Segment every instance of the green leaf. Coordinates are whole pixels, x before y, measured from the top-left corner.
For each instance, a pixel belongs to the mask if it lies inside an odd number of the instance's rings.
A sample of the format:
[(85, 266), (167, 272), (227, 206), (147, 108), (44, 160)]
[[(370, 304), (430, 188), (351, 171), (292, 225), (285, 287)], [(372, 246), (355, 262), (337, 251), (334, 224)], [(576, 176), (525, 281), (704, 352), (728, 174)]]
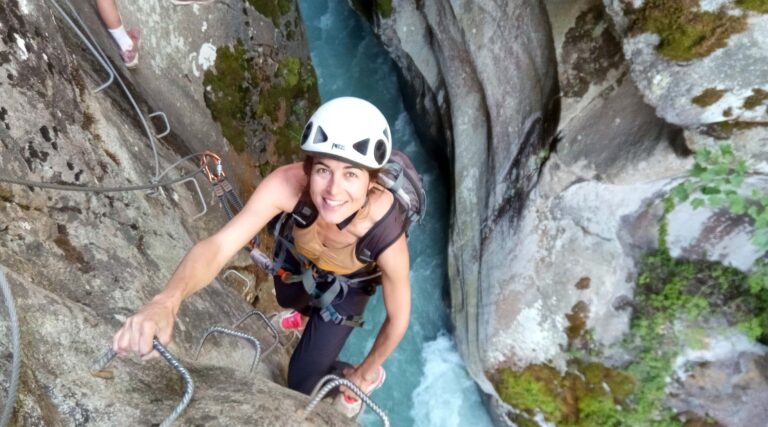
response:
[(752, 241), (754, 245), (758, 248), (762, 250), (768, 250), (768, 230), (763, 229), (756, 231), (753, 237)]
[(768, 228), (768, 210), (764, 209), (758, 216), (753, 219), (755, 219), (755, 223), (754, 225), (755, 229), (760, 230), (758, 229)]
[(726, 201), (725, 197), (715, 194), (717, 195), (710, 195), (708, 198), (709, 204), (711, 207), (716, 209), (721, 208), (726, 205)]
[(732, 156), (734, 155), (731, 144), (720, 144), (719, 147), (720, 153), (724, 156)]
[(721, 192), (720, 188), (713, 186), (709, 185), (705, 185), (707, 186), (702, 187), (701, 192), (706, 195), (711, 195), (720, 194)]
[(764, 290), (768, 290), (768, 276), (763, 275), (758, 273), (753, 273), (748, 277), (747, 281), (751, 294), (757, 294)]
[(728, 179), (728, 183), (734, 187), (737, 188), (741, 187), (744, 181), (744, 177), (740, 175), (730, 175)]
[(702, 149), (695, 153), (695, 161), (698, 163), (702, 164), (706, 164), (709, 160), (712, 154), (710, 150), (706, 149)]
[(715, 176), (720, 176), (718, 177), (727, 176), (729, 173), (729, 168), (727, 165), (723, 164), (717, 164), (713, 169)]
[(690, 175), (693, 177), (700, 177), (703, 173), (707, 171), (707, 168), (698, 163), (695, 163), (691, 170)]
[(754, 219), (756, 219), (759, 215), (760, 212), (756, 206), (751, 206), (747, 211), (748, 215)]
[(677, 201), (681, 202), (685, 202), (689, 197), (689, 193), (686, 185), (684, 183), (676, 186), (671, 190), (671, 194)]
[(699, 208), (705, 205), (705, 203), (704, 199), (700, 198), (696, 198), (691, 201), (691, 205), (694, 210)]
[(741, 215), (745, 213), (747, 208), (746, 200), (742, 197), (737, 194), (730, 194), (728, 197), (729, 207), (731, 212), (736, 215)]
[(735, 169), (738, 174), (742, 176), (746, 174), (747, 170), (747, 164), (745, 160), (739, 160), (737, 164)]

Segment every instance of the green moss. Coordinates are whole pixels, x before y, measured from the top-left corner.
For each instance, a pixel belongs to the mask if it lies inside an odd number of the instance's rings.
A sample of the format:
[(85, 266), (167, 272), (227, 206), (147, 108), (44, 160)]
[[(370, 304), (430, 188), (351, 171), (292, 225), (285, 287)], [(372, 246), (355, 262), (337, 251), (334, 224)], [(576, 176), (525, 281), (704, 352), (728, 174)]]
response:
[[(622, 425), (623, 408), (627, 406), (627, 401), (634, 387), (634, 380), (626, 374), (598, 363), (579, 361), (575, 361), (570, 364), (568, 371), (562, 374), (557, 369), (543, 364), (531, 365), (519, 372), (505, 367), (491, 376), (502, 400), (524, 413), (530, 422), (537, 412), (542, 414), (546, 420), (559, 426), (585, 427), (590, 426), (614, 426)], [(519, 425), (523, 424), (520, 418), (515, 420)]]
[(500, 397), (505, 401), (517, 409), (532, 415), (537, 411), (541, 412), (548, 420), (560, 421), (561, 417), (557, 392), (557, 386), (560, 380), (560, 373), (555, 369), (547, 365), (531, 365), (520, 373), (508, 368), (500, 369), (495, 385)]
[(751, 110), (759, 106), (764, 104), (768, 98), (768, 91), (758, 88), (753, 88), (752, 92), (753, 94), (745, 99), (743, 106), (746, 110)]
[(756, 12), (763, 13), (768, 13), (768, 0), (737, 0), (736, 5), (744, 9)]
[(698, 0), (646, 0), (639, 9), (629, 10), (628, 14), (631, 18), (631, 28), (634, 33), (649, 32), (658, 34), (661, 40), (658, 46), (659, 53), (670, 59), (686, 61), (707, 56), (715, 50), (726, 46), (728, 38), (733, 34), (744, 31), (747, 26), (745, 16), (730, 16), (724, 9), (717, 12), (700, 11)]
[(703, 108), (711, 105), (720, 100), (727, 91), (723, 89), (707, 88), (700, 94), (690, 100), (695, 104)]
[(583, 336), (586, 328), (586, 324), (589, 311), (587, 304), (583, 301), (578, 301), (572, 308), (570, 313), (565, 315), (569, 325), (566, 330), (566, 334), (568, 337), (570, 343), (571, 343)]
[[(692, 329), (680, 337), (675, 326), (680, 320), (689, 321), (700, 318), (718, 307), (729, 309), (725, 317), (765, 344), (768, 339), (768, 267), (758, 270), (749, 277), (737, 270), (715, 262), (674, 260), (669, 254), (667, 244), (668, 215), (675, 207), (674, 200), (664, 199), (664, 210), (659, 227), (659, 249), (644, 255), (637, 281), (633, 318), (624, 345), (635, 356), (632, 363), (619, 370), (590, 360), (591, 355), (570, 358), (564, 374), (549, 365), (531, 365), (520, 371), (504, 368), (488, 375), (502, 399), (521, 412), (514, 420), (518, 425), (532, 425), (535, 414), (541, 414), (549, 422), (559, 426), (573, 427), (600, 426), (683, 426), (675, 412), (665, 406), (667, 380), (672, 374), (672, 365), (682, 342), (692, 345), (700, 344), (707, 331)], [(589, 334), (583, 329), (587, 312), (586, 304), (576, 303), (567, 316), (569, 340)]]
[(274, 23), (275, 27), (279, 27), (281, 17), (291, 11), (292, 5), (291, 0), (248, 0), (248, 3), (257, 11), (262, 15), (269, 18)]
[(246, 50), (242, 43), (238, 41), (234, 46), (223, 46), (218, 48), (215, 65), (204, 73), (205, 99), (206, 104), (211, 113), (214, 120), (220, 124), (223, 135), (238, 152), (242, 152), (246, 148), (247, 134), (246, 130), (249, 107), (249, 100), (252, 95), (255, 76), (253, 75), (249, 60), (246, 55)]
[(319, 106), (320, 100), (314, 70), (310, 62), (293, 57), (287, 57), (280, 62), (274, 75), (270, 81), (262, 84), (267, 87), (260, 92), (256, 115), (268, 117), (272, 124), (272, 132), (276, 139), (276, 144), (279, 154), (289, 156), (299, 153), (299, 142), (303, 126), (311, 113)]
[(391, 0), (376, 0), (376, 9), (378, 13), (381, 17), (388, 18), (392, 15), (393, 8)]

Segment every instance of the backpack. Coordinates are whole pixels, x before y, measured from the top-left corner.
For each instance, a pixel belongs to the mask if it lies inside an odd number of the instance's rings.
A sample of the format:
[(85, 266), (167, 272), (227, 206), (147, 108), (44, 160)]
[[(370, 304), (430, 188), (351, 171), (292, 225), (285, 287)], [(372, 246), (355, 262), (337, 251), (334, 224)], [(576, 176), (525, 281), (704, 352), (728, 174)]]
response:
[[(408, 220), (408, 228), (414, 222), (420, 224), (426, 213), (426, 195), (421, 176), (416, 170), (409, 157), (404, 153), (398, 150), (393, 150), (389, 160), (380, 171), (376, 181), (385, 188), (392, 192), (398, 202), (406, 209), (406, 213)], [(406, 228), (406, 235), (408, 231)]]

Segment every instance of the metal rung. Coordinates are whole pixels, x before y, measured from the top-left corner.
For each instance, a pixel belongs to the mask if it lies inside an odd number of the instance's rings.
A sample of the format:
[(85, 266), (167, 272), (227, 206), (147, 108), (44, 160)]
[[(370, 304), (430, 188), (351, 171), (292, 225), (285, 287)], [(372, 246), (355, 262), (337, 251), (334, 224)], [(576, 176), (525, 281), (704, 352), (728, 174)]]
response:
[(225, 280), (228, 275), (233, 274), (237, 276), (246, 283), (243, 293), (244, 295), (252, 286), (252, 282), (242, 274), (235, 270), (231, 269), (228, 269), (222, 276), (223, 280), (224, 278)]
[(317, 384), (311, 395), (310, 403), (302, 410), (299, 410), (299, 415), (302, 419), (306, 418), (328, 392), (332, 389), (341, 385), (346, 386), (350, 391), (356, 395), (381, 418), (385, 427), (389, 427), (389, 421), (385, 412), (369, 398), (370, 397), (351, 381), (345, 378), (340, 378), (334, 375), (328, 375), (320, 379)]
[(155, 135), (156, 138), (161, 138), (168, 135), (170, 133), (171, 129), (168, 119), (165, 113), (163, 112), (155, 112), (148, 115), (150, 118), (154, 117), (159, 116), (163, 119), (166, 128), (164, 132)]
[(249, 342), (254, 347), (256, 354), (252, 362), (249, 372), (252, 372), (259, 362), (261, 354), (261, 347), (259, 341), (254, 337), (225, 327), (217, 326), (212, 326), (206, 331), (197, 348), (195, 356), (195, 360), (197, 360), (204, 344), (209, 335), (213, 333), (221, 333), (243, 339)]
[[(191, 400), (194, 390), (194, 383), (189, 373), (167, 349), (161, 344), (157, 338), (153, 338), (153, 347), (181, 376), (184, 383), (184, 393), (181, 400), (170, 415), (160, 424), (160, 427), (169, 427), (185, 409)], [(100, 375), (117, 355), (111, 348), (103, 353), (92, 366), (90, 371), (92, 375), (102, 378), (107, 378)]]
[(253, 310), (244, 316), (233, 324), (232, 328), (236, 328), (239, 326), (249, 318), (255, 315), (261, 318), (267, 327), (272, 333), (275, 339), (268, 349), (264, 351), (263, 355), (269, 354), (279, 343), (279, 336), (278, 332), (272, 323), (264, 314), (257, 310)]
[(203, 208), (202, 212), (201, 212), (196, 215), (192, 216), (192, 221), (204, 215), (207, 211), (207, 205), (204, 199), (204, 197), (198, 184), (194, 177), (191, 177), (180, 181), (173, 185), (177, 185), (185, 183), (191, 181), (194, 185), (199, 198), (201, 204)]

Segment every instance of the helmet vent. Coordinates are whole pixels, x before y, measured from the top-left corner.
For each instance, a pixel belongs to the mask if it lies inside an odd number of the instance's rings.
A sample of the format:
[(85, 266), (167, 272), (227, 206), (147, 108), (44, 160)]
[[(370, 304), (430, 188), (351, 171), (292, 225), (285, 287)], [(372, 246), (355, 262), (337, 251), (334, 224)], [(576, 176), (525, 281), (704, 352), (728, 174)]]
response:
[(317, 129), (314, 140), (313, 141), (314, 144), (323, 143), (328, 141), (328, 137), (324, 130), (323, 130), (321, 126), (318, 126)]
[(313, 126), (311, 121), (309, 122), (308, 122), (304, 129), (303, 133), (301, 137), (301, 145), (303, 145), (308, 139), (311, 133), (312, 128)]
[(389, 133), (389, 129), (387, 128), (386, 127), (383, 131), (384, 135), (387, 140), (387, 141), (391, 141), (391, 139)]
[(387, 155), (387, 143), (383, 140), (380, 139), (376, 141), (374, 149), (374, 157), (376, 161), (379, 165), (383, 164), (385, 159)]
[(361, 154), (361, 155), (366, 156), (368, 151), (368, 148), (370, 140), (371, 139), (367, 138), (365, 139), (357, 142), (353, 144), (353, 149)]

